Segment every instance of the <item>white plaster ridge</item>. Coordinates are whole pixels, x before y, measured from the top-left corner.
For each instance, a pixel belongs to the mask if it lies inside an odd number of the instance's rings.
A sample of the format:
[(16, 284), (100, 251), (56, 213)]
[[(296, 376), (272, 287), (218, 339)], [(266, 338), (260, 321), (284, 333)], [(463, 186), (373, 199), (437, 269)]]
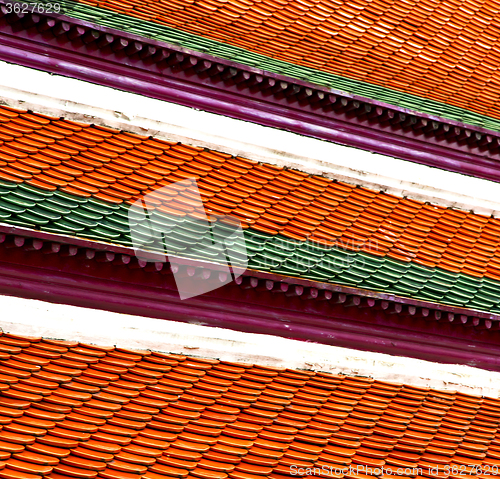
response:
[(0, 102), (15, 107), (26, 108), (53, 116), (64, 116), (69, 119), (89, 122), (205, 147), (261, 161), (295, 168), (314, 174), (321, 174), (347, 182), (359, 184), (371, 188), (385, 190), (392, 194), (489, 215), (500, 216), (500, 185), (494, 182), (426, 166), (289, 132), (202, 111), (78, 80), (55, 75), (9, 63), (0, 62)]
[(0, 296), (0, 309), (4, 317), (13, 319), (0, 321), (0, 328), (5, 332), (29, 336), (41, 336), (47, 338), (73, 340), (100, 345), (115, 345), (123, 348), (156, 350), (224, 360), (298, 369), (307, 369), (372, 377), (376, 379), (446, 390), (454, 390), (492, 397), (500, 397), (500, 373), (462, 365), (445, 364), (378, 353), (360, 351), (339, 347), (287, 339), (268, 335), (239, 332), (231, 330), (123, 314), (6, 296)]

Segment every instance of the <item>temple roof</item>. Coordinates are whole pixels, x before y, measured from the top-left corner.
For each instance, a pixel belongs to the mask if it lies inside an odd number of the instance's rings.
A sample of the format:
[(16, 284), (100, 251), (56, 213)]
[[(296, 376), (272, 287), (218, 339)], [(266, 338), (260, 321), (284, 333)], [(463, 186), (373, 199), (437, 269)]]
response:
[(0, 434), (0, 477), (6, 479), (69, 478), (144, 479), (201, 478), (206, 479), (235, 479), (284, 478), (312, 468), (319, 477), (369, 477), (374, 474), (387, 478), (393, 475), (419, 477), (459, 477), (462, 470), (472, 477), (487, 471), (493, 476), (500, 462), (500, 438), (497, 431), (500, 420), (500, 403), (497, 399), (381, 381), (367, 377), (355, 377), (303, 370), (296, 370), (154, 352), (3, 334), (0, 338), (0, 419), (2, 423)]
[[(138, 236), (142, 249), (176, 256), (218, 262), (220, 251), (212, 247), (212, 234), (224, 236), (233, 227), (220, 220), (227, 216), (239, 221), (244, 233), (227, 244), (234, 257), (247, 258), (250, 269), (332, 283), (494, 313), (500, 312), (498, 291), (500, 283), (500, 219), (400, 197), (323, 177), (202, 148), (71, 121), (0, 106), (0, 181), (0, 218), (2, 223), (136, 248)], [(151, 228), (166, 234), (159, 244), (129, 210), (137, 200), (146, 201), (151, 217)], [(207, 216), (217, 226), (213, 231), (206, 228)], [(196, 195), (184, 185), (187, 180), (196, 186)]]
[(499, 29), (497, 4), (471, 0), (458, 4), (452, 2), (412, 1), (389, 3), (379, 0), (372, 2), (365, 1), (267, 0), (198, 1), (180, 0), (165, 2), (132, 2), (125, 0), (85, 0), (77, 3), (65, 0), (60, 3), (67, 15), (118, 29), (165, 41), (266, 70), (328, 86), (334, 89), (466, 123), (498, 129), (500, 116), (498, 105), (500, 82), (497, 70)]

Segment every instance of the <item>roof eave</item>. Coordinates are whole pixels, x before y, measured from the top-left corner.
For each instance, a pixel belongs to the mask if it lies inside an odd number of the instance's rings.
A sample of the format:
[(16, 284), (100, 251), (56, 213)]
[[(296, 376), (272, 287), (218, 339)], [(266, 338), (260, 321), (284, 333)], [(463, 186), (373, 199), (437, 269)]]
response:
[(63, 16), (4, 14), (0, 21), (0, 60), (55, 73), (191, 107), (358, 148), (430, 166), (500, 182), (500, 133), (482, 128), (421, 113), (261, 70), (162, 42)]
[(186, 301), (181, 301), (176, 290), (173, 271), (190, 276), (203, 270), (219, 273), (217, 264), (180, 258), (148, 262), (137, 259), (133, 249), (115, 245), (0, 224), (0, 294), (118, 312), (280, 336), (441, 362), (466, 364), (496, 371), (500, 365), (498, 353), (499, 315), (413, 300), (392, 295), (248, 270), (240, 278), (213, 291)]

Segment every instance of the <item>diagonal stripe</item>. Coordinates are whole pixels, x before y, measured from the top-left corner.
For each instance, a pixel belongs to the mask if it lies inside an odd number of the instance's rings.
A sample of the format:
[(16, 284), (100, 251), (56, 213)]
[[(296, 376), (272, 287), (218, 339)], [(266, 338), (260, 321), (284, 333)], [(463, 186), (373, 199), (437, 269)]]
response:
[[(211, 247), (210, 233), (199, 224), (206, 215), (229, 215), (239, 220), (245, 230), (244, 245), (237, 241), (230, 245), (233, 258), (248, 253), (250, 268), (346, 285), (487, 311), (497, 312), (500, 271), (500, 220), (494, 218), (410, 200), (294, 170), (256, 162), (214, 151), (122, 132), (108, 128), (77, 123), (0, 106), (0, 220), (5, 223), (132, 246), (129, 218), (129, 206), (144, 196), (153, 213), (152, 221), (156, 228), (168, 233), (164, 244), (156, 243), (134, 222), (148, 249), (160, 251), (166, 246), (169, 254), (218, 261), (219, 250)], [(187, 179), (196, 178), (202, 204), (195, 204), (188, 191), (172, 189), (167, 195), (160, 188)], [(222, 223), (218, 235), (225, 236)]]
[[(358, 251), (349, 244), (325, 246), (309, 241), (294, 240), (281, 235), (271, 235), (248, 228), (244, 234), (244, 241), (236, 241), (226, 244), (231, 259), (248, 256), (248, 267), (252, 269), (389, 293), (401, 296), (492, 312), (500, 314), (500, 281), (485, 277), (479, 278), (463, 273), (454, 273), (438, 267), (432, 268), (376, 254)], [(163, 244), (154, 241), (149, 230), (136, 223), (129, 223), (129, 206), (125, 204), (116, 205), (92, 198), (84, 198), (58, 191), (50, 192), (25, 184), (0, 182), (0, 218), (2, 222), (59, 234), (72, 235), (132, 247), (133, 243), (130, 228), (134, 229), (135, 239), (141, 236), (144, 249), (177, 256), (223, 263), (220, 250), (213, 246), (213, 232), (208, 231), (203, 223), (192, 218), (154, 212), (150, 219), (153, 227), (166, 235)], [(214, 230), (216, 239), (221, 240), (232, 229), (221, 224)]]
[[(190, 27), (185, 25), (183, 30), (171, 27), (176, 23), (174, 17), (162, 16), (160, 20), (154, 20), (155, 15), (144, 12), (130, 12), (124, 14), (112, 4), (100, 2), (100, 8), (85, 3), (77, 3), (70, 0), (60, 0), (60, 4), (69, 16), (93, 22), (103, 26), (138, 34), (142, 36), (164, 41), (264, 70), (303, 80), (352, 94), (362, 96), (396, 105), (416, 111), (494, 130), (500, 129), (497, 110), (492, 101), (497, 95), (494, 91), (488, 96), (487, 92), (480, 102), (472, 101), (465, 85), (463, 91), (451, 94), (457, 85), (449, 85), (449, 92), (445, 87), (446, 101), (442, 100), (442, 95), (437, 99), (433, 98), (433, 90), (417, 95), (414, 91), (422, 91), (412, 85), (386, 88), (390, 77), (383, 73), (377, 77), (368, 74), (367, 68), (361, 76), (362, 80), (353, 76), (354, 68), (344, 69), (340, 75), (334, 68), (329, 70), (321, 67), (311, 68), (313, 58), (309, 55), (301, 65), (296, 62), (279, 59), (281, 49), (276, 50), (274, 57), (258, 53), (259, 41), (254, 44), (245, 43), (243, 48), (231, 40), (217, 41), (221, 38), (214, 32), (217, 39), (209, 38), (210, 34), (205, 29), (201, 31), (206, 37), (188, 31)], [(456, 81), (459, 87), (460, 78)], [(468, 105), (468, 109), (461, 106)], [(488, 115), (483, 114), (488, 110)]]

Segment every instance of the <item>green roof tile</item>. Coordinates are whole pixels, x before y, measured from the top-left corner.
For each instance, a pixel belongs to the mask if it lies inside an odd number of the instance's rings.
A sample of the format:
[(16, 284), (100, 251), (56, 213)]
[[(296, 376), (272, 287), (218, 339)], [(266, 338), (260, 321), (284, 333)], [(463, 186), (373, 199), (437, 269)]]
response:
[(213, 40), (158, 24), (151, 21), (138, 19), (127, 15), (87, 5), (79, 4), (70, 0), (58, 0), (66, 14), (72, 17), (90, 21), (102, 25), (147, 37), (172, 43), (185, 48), (201, 51), (223, 58), (263, 69), (273, 73), (282, 74), (314, 83), (334, 89), (382, 101), (420, 112), (495, 130), (500, 130), (500, 121), (490, 117), (426, 98), (343, 77), (268, 57)]

